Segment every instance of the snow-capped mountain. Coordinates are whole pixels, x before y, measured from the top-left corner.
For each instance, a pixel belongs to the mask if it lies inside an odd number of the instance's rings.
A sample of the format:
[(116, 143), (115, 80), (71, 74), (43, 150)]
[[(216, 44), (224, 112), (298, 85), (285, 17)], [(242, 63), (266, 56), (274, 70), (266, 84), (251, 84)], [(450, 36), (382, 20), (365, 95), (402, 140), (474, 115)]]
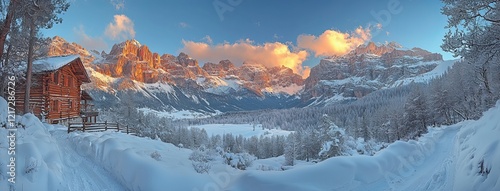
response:
[[(305, 87), (301, 97), (311, 105), (322, 105), (345, 101), (358, 99), (376, 90), (409, 84), (413, 81), (418, 82), (424, 82), (437, 76), (442, 75), (453, 62), (444, 62), (440, 54), (432, 53), (419, 48), (406, 49), (396, 43), (392, 43), (377, 45), (371, 42), (366, 45), (362, 45), (348, 54), (341, 57), (337, 57), (322, 59), (319, 64), (311, 69), (310, 77), (305, 80)], [(445, 70), (435, 71), (431, 74), (426, 73), (433, 71), (436, 67), (442, 65), (446, 65)]]
[[(441, 55), (429, 52), (418, 48), (406, 49), (395, 43), (379, 45), (371, 43), (359, 47), (345, 56), (325, 59), (321, 60), (320, 64), (312, 68), (310, 76), (306, 80), (285, 66), (269, 68), (257, 63), (244, 63), (239, 66), (228, 60), (222, 60), (218, 63), (206, 63), (201, 67), (196, 59), (182, 52), (177, 56), (151, 52), (148, 47), (135, 40), (130, 40), (114, 45), (109, 53), (87, 50), (75, 43), (69, 43), (60, 37), (53, 37), (47, 49), (47, 55), (80, 54), (93, 83), (82, 86), (94, 97), (96, 104), (107, 108), (129, 100), (137, 107), (146, 107), (158, 110), (190, 110), (211, 112), (220, 111), (232, 111), (262, 109), (273, 109), (308, 106), (316, 106), (357, 99), (379, 89), (403, 85), (431, 71), (443, 62)], [(434, 72), (429, 78), (441, 74)]]
[(160, 54), (151, 52), (146, 45), (141, 45), (137, 40), (130, 40), (114, 45), (109, 54), (86, 50), (75, 43), (69, 43), (59, 37), (54, 37), (49, 44), (47, 55), (77, 54), (81, 55), (92, 82), (83, 86), (95, 99), (96, 104), (106, 107), (115, 105), (123, 101), (124, 94), (138, 107), (147, 107), (159, 110), (167, 110), (171, 109), (205, 111), (211, 112), (220, 111), (229, 111), (280, 108), (288, 108), (299, 104), (300, 100), (296, 95), (303, 87), (303, 78), (287, 67), (280, 67), (268, 68), (258, 64), (245, 63), (238, 67), (229, 60), (223, 60), (218, 63), (207, 63), (201, 68), (197, 60), (184, 53), (175, 56), (170, 54)]

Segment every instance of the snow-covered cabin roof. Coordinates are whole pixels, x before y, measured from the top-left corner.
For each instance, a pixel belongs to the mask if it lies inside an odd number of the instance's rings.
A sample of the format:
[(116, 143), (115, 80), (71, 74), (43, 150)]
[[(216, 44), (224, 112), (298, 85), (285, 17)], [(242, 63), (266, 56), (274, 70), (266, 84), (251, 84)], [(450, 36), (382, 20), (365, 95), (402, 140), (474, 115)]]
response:
[(67, 55), (63, 56), (59, 56), (47, 57), (39, 59), (33, 62), (33, 67), (32, 71), (33, 73), (37, 73), (52, 72), (58, 70), (63, 67), (67, 65), (71, 65), (71, 67), (76, 76), (80, 78), (83, 82), (90, 82), (90, 79), (81, 60), (79, 55)]

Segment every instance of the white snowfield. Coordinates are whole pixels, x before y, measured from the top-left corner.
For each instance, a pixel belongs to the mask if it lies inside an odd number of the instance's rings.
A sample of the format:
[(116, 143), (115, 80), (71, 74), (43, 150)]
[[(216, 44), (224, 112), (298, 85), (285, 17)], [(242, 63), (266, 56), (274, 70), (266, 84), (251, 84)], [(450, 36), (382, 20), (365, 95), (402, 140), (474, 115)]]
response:
[(249, 138), (253, 136), (265, 136), (269, 137), (274, 136), (287, 136), (294, 131), (290, 131), (278, 129), (263, 129), (261, 124), (254, 124), (256, 125), (250, 124), (207, 124), (205, 125), (196, 125), (188, 127), (191, 128), (205, 129), (208, 136), (217, 135), (223, 136), (225, 134), (232, 134), (233, 136), (237, 136), (241, 135), (246, 138)]
[[(18, 190), (52, 191), (56, 190), (89, 191), (99, 190), (168, 191), (194, 191), (217, 190), (244, 191), (248, 190), (275, 191), (382, 190), (500, 190), (500, 101), (497, 106), (484, 113), (483, 117), (476, 121), (467, 121), (451, 126), (439, 128), (430, 128), (430, 132), (417, 141), (396, 142), (373, 156), (356, 156), (332, 158), (316, 164), (298, 166), (285, 171), (236, 170), (225, 165), (220, 161), (214, 161), (208, 174), (197, 174), (188, 158), (192, 151), (156, 140), (137, 137), (117, 132), (86, 133), (78, 132), (67, 134), (63, 126), (43, 124), (33, 115), (18, 116), (19, 123), (26, 125), (26, 129), (18, 129), (16, 135), (16, 184), (8, 183), (8, 139), (0, 138), (0, 190), (8, 190), (12, 187)], [(277, 158), (261, 162), (255, 161), (256, 164), (280, 165)], [(0, 118), (6, 113), (6, 101), (0, 98)], [(0, 127), (0, 137), (7, 137), (9, 131)], [(6, 122), (3, 117), (0, 124)]]

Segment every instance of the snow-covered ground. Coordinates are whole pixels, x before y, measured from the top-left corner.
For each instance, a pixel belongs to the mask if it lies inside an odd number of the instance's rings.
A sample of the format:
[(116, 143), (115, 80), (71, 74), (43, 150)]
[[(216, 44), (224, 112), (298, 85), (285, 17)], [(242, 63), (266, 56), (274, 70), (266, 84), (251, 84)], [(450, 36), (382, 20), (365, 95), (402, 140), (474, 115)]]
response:
[[(16, 152), (15, 156), (16, 172), (16, 184), (9, 183), (9, 170), (8, 139), (0, 138), (0, 190), (35, 190), (43, 191), (64, 190), (146, 190), (150, 191), (179, 190), (229, 190), (233, 191), (256, 190), (312, 191), (337, 190), (500, 190), (500, 117), (500, 101), (497, 106), (486, 112), (482, 118), (476, 121), (467, 121), (446, 127), (433, 128), (417, 141), (395, 142), (373, 156), (355, 156), (331, 158), (316, 164), (302, 164), (288, 170), (281, 171), (284, 158), (280, 157), (254, 161), (253, 165), (246, 171), (236, 170), (216, 160), (208, 173), (200, 174), (195, 171), (189, 158), (192, 151), (156, 140), (147, 139), (116, 132), (97, 132), (89, 133), (75, 132), (67, 134), (63, 126), (43, 124), (32, 114), (17, 117), (18, 122), (24, 126), (16, 131)], [(6, 112), (6, 101), (0, 98), (1, 118)], [(10, 132), (4, 128), (0, 128), (0, 136), (7, 137)], [(253, 131), (252, 125), (247, 125), (247, 130)], [(3, 117), (0, 122), (5, 122)]]
[(208, 124), (204, 125), (200, 125), (190, 126), (195, 128), (204, 129), (206, 130), (208, 136), (217, 135), (231, 134), (235, 136), (241, 135), (246, 138), (249, 138), (253, 136), (257, 136), (258, 137), (262, 135), (267, 136), (280, 135), (284, 135), (286, 136), (293, 131), (289, 131), (278, 129), (262, 129), (262, 125), (258, 124), (252, 125), (254, 124)]
[(459, 60), (455, 59), (457, 60), (448, 60), (444, 61), (437, 65), (434, 69), (429, 72), (413, 77), (407, 78), (400, 80), (397, 81), (392, 84), (391, 88), (394, 87), (400, 86), (407, 85), (413, 82), (416, 83), (426, 83), (445, 74), (448, 70), (452, 68), (455, 63), (459, 61)]
[(179, 110), (167, 111), (159, 111), (148, 108), (141, 108), (137, 110), (144, 112), (144, 114), (149, 114), (151, 113), (156, 115), (159, 117), (164, 117), (174, 119), (186, 119), (205, 118), (210, 117), (214, 114), (207, 114), (193, 111), (183, 110), (177, 111)]

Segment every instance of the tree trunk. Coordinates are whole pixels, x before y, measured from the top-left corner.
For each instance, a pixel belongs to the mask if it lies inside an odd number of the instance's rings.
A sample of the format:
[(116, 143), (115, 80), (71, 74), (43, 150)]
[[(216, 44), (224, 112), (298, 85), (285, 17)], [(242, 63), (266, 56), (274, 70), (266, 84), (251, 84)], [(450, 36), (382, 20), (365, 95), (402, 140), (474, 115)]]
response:
[(6, 38), (10, 30), (11, 24), (14, 17), (15, 9), (17, 9), (17, 0), (11, 0), (9, 5), (8, 8), (6, 17), (4, 21), (3, 26), (1, 26), (0, 33), (0, 61), (3, 57), (4, 46), (6, 39)]
[(26, 87), (24, 101), (24, 112), (25, 114), (30, 112), (30, 107), (29, 109), (30, 101), (29, 103), (30, 95), (30, 89), (32, 82), (32, 69), (34, 53), (35, 34), (35, 28), (34, 21), (30, 21), (32, 22), (30, 26), (30, 36), (29, 43), (27, 68), (26, 77)]
[(5, 98), (6, 89), (5, 88), (7, 87), (6, 80), (8, 74), (7, 71), (6, 66), (8, 65), (8, 61), (10, 52), (12, 46), (13, 45), (9, 44), (6, 55), (5, 56), (6, 58), (4, 60), (2, 67), (1, 66), (0, 68), (2, 68), (2, 71), (0, 71), (2, 74), (2, 78), (0, 80), (0, 97), (4, 97)]

